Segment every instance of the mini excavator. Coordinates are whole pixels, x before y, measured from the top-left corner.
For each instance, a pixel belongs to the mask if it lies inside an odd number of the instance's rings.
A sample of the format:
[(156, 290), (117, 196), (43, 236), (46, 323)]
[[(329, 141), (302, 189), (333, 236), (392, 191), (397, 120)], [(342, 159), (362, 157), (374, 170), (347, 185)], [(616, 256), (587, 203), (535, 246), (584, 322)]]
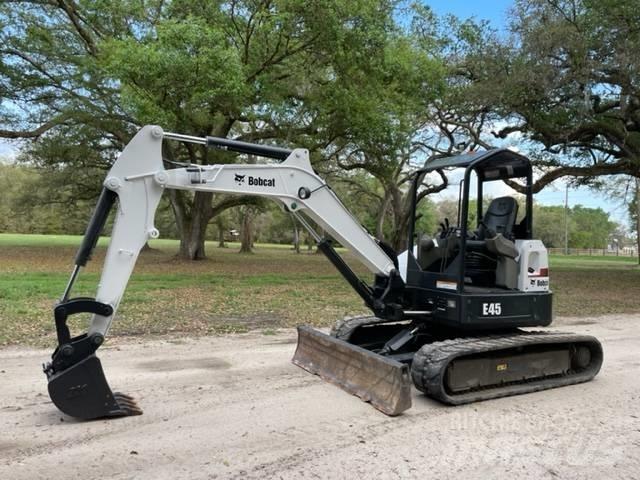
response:
[[(307, 149), (288, 149), (213, 137), (202, 138), (166, 132), (158, 126), (145, 126), (136, 134), (111, 167), (75, 260), (75, 266), (61, 300), (53, 309), (58, 345), (45, 368), (51, 400), (63, 412), (81, 420), (142, 414), (133, 397), (111, 391), (96, 352), (105, 339), (141, 249), (148, 240), (159, 237), (153, 217), (165, 189), (255, 195), (276, 200), (310, 232), (319, 247), (373, 313), (369, 316), (344, 319), (328, 335), (306, 326), (298, 326), (298, 341), (293, 363), (361, 398), (389, 416), (396, 415), (411, 407), (411, 384), (428, 396), (453, 405), (548, 389), (588, 381), (598, 373), (604, 357), (601, 345), (595, 337), (530, 329), (549, 325), (553, 319), (547, 252), (541, 241), (532, 238), (532, 168), (527, 157), (507, 149), (497, 149), (432, 160), (413, 175), (411, 215), (406, 252), (399, 253), (370, 235), (345, 207), (323, 179), (313, 171)], [(463, 169), (456, 226), (445, 220), (434, 237), (416, 231), (417, 203), (431, 172)], [(187, 165), (165, 170), (162, 154), (163, 140), (186, 142), (279, 160), (272, 164)], [(95, 298), (71, 298), (71, 290), (82, 267), (86, 266), (113, 206), (117, 205), (112, 233)], [(483, 186), (487, 181), (522, 180), (526, 190), (524, 212), (518, 221), (519, 204), (513, 197), (500, 197), (483, 206)], [(372, 283), (364, 282), (335, 251), (335, 241), (346, 248), (374, 274)], [(70, 316), (82, 313), (92, 314), (87, 333), (72, 337), (67, 322)], [(470, 186), (477, 190), (476, 225), (470, 225)], [(309, 218), (330, 236), (319, 236)]]

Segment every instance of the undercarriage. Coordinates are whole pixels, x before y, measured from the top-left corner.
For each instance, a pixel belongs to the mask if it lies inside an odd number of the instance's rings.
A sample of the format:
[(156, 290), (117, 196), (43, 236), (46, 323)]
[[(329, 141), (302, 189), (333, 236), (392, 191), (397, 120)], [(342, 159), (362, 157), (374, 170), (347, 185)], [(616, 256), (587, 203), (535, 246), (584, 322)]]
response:
[[(414, 321), (390, 322), (369, 316), (352, 318), (338, 323), (329, 335), (299, 328), (299, 344), (293, 362), (371, 403), (377, 408), (390, 415), (396, 415), (411, 406), (410, 383), (426, 395), (446, 404), (457, 405), (542, 390), (589, 381), (599, 372), (603, 359), (602, 347), (597, 339), (590, 336), (556, 332), (525, 331), (520, 329), (473, 333), (440, 327), (429, 328), (429, 324)], [(369, 386), (364, 394), (352, 386), (360, 383)], [(357, 358), (358, 368), (351, 373), (344, 365), (352, 365)], [(387, 403), (381, 407), (381, 399), (385, 399)]]

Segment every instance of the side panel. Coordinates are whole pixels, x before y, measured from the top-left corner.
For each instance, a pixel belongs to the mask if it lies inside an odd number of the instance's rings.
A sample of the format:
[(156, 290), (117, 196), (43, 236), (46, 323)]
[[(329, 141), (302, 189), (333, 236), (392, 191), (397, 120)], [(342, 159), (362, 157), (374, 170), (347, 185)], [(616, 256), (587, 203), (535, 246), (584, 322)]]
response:
[(429, 319), (435, 323), (458, 329), (471, 330), (484, 330), (520, 327), (548, 326), (552, 321), (552, 294), (548, 292), (516, 293), (507, 293), (497, 292), (482, 294), (460, 294), (454, 291), (450, 292), (438, 289), (426, 289), (411, 287), (406, 287), (407, 298), (411, 298), (416, 310), (422, 304), (433, 312)]
[(519, 257), (518, 261), (519, 265), (518, 286), (518, 291), (529, 292), (539, 292), (548, 291), (550, 284), (549, 280), (548, 253), (543, 243), (539, 240), (516, 240), (516, 245), (519, 252)]
[(465, 328), (477, 328), (484, 329), (537, 326), (548, 326), (552, 321), (552, 294), (548, 292), (534, 293), (472, 295), (461, 298), (460, 324)]
[(465, 291), (461, 293), (457, 291), (458, 285), (455, 274), (447, 273), (423, 272), (410, 251), (407, 260), (407, 283), (405, 289), (406, 307), (415, 310), (429, 310), (433, 312), (429, 320), (449, 327), (470, 330), (482, 329), (486, 330), (519, 327), (548, 326), (552, 321), (552, 294), (546, 286), (543, 291), (522, 291), (494, 289), (490, 291), (468, 291), (472, 288), (467, 286)]

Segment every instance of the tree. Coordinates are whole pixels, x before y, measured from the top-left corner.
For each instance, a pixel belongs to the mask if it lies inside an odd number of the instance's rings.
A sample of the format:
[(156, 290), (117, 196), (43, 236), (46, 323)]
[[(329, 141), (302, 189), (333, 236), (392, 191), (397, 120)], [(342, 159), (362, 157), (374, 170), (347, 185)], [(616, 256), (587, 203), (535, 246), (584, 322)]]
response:
[(249, 207), (243, 207), (239, 209), (240, 225), (240, 240), (241, 242), (240, 253), (252, 253), (253, 243), (254, 243), (253, 236), (253, 218), (255, 215), (255, 211)]
[[(367, 58), (366, 82), (347, 81), (352, 77), (348, 69), (339, 99), (334, 108), (337, 119), (348, 119), (351, 125), (349, 134), (332, 142), (329, 157), (333, 162), (326, 167), (348, 172), (340, 176), (340, 181), (352, 186), (374, 202), (377, 213), (372, 230), (380, 240), (387, 240), (395, 250), (404, 249), (410, 219), (411, 183), (416, 167), (422, 166), (428, 159), (449, 154), (454, 150), (453, 137), (440, 131), (433, 114), (432, 104), (436, 98), (443, 95), (445, 87), (445, 67), (442, 59), (423, 47), (415, 34), (397, 32), (385, 46), (384, 54), (373, 58)], [(419, 200), (447, 187), (447, 180), (442, 171), (438, 182), (422, 187), (418, 195)], [(363, 182), (356, 172), (366, 172), (374, 181)]]
[(217, 230), (218, 248), (226, 248), (227, 246), (225, 240), (225, 233), (228, 228), (227, 218), (226, 218), (225, 214), (219, 214), (215, 220), (215, 225)]
[(640, 179), (635, 178), (632, 187), (633, 193), (629, 202), (627, 202), (627, 210), (629, 218), (629, 224), (631, 232), (635, 235), (638, 257), (638, 262), (640, 265)]
[(467, 95), (479, 106), (494, 111), (502, 120), (495, 123), (495, 136), (502, 140), (516, 133), (534, 155), (542, 174), (534, 184), (534, 193), (561, 176), (577, 177), (581, 183), (589, 183), (595, 176), (611, 174), (627, 174), (640, 177), (640, 81), (640, 29), (640, 11), (634, 3), (623, 0), (518, 0), (513, 10), (510, 38), (487, 37), (482, 49), (467, 56), (459, 64), (459, 75), (470, 82)]
[(609, 237), (615, 230), (617, 225), (609, 220), (609, 215), (600, 208), (589, 208), (577, 205), (570, 210), (570, 221), (569, 242), (570, 248), (605, 248), (609, 242)]
[(565, 219), (568, 213), (563, 206), (546, 206), (535, 204), (533, 210), (533, 229), (535, 238), (540, 239), (547, 248), (563, 248), (565, 244)]
[(609, 215), (600, 208), (590, 208), (577, 205), (567, 211), (564, 206), (552, 206), (534, 205), (534, 227), (535, 237), (541, 239), (546, 247), (555, 248), (563, 247), (565, 243), (565, 219), (568, 215), (568, 247), (573, 248), (606, 248), (611, 234), (617, 229), (617, 224), (609, 219)]
[(73, 203), (81, 208), (71, 209), (67, 207), (71, 201), (70, 190), (63, 185), (58, 187), (59, 193), (55, 199), (50, 199), (46, 193), (53, 182), (60, 180), (56, 177), (53, 178), (36, 169), (13, 164), (7, 165), (0, 164), (0, 189), (2, 193), (0, 200), (0, 231), (5, 232), (45, 234), (49, 233), (66, 234), (82, 234), (87, 222), (82, 213), (90, 208), (89, 203), (80, 198), (73, 198)]
[[(233, 136), (244, 140), (289, 142), (323, 147), (353, 130), (350, 115), (359, 112), (340, 110), (341, 103), (360, 88), (373, 98), (382, 92), (368, 87), (368, 60), (382, 57), (389, 32), (393, 30), (393, 1), (361, 1), (307, 2), (301, 0), (200, 2), (195, 0), (99, 2), (57, 1), (11, 1), (0, 5), (0, 53), (3, 59), (0, 68), (0, 137), (40, 140), (28, 150), (29, 158), (37, 164), (61, 165), (70, 179), (81, 170), (84, 148), (97, 169), (107, 169), (115, 156), (140, 125), (158, 123), (168, 130), (185, 131), (195, 135)], [(203, 258), (206, 227), (215, 215), (231, 207), (246, 204), (247, 198), (214, 196), (203, 192), (192, 194), (172, 191), (169, 198), (181, 238), (180, 254), (191, 259)], [(230, 162), (234, 158), (221, 151), (209, 151), (185, 143), (165, 146), (166, 160), (205, 164)], [(53, 155), (43, 147), (44, 140), (67, 148), (68, 157)], [(321, 130), (323, 139), (314, 138)]]
[(629, 176), (613, 176), (610, 178), (601, 178), (595, 187), (600, 193), (604, 194), (608, 198), (618, 203), (618, 208), (623, 208), (627, 211), (629, 223), (628, 224), (628, 230), (625, 225), (618, 224), (616, 230), (612, 234), (618, 241), (628, 245), (632, 241), (636, 242), (639, 265), (640, 263), (640, 238), (637, 234), (640, 223), (640, 211), (638, 208), (640, 205), (640, 178)]

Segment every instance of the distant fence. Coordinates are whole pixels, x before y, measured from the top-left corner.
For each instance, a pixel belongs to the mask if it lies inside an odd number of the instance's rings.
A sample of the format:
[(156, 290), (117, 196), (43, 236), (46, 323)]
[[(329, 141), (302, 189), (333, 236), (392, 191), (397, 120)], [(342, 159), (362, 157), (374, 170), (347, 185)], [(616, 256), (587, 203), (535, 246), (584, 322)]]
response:
[[(605, 248), (591, 248), (585, 249), (569, 248), (567, 253), (568, 255), (585, 256), (618, 256), (635, 257), (637, 254), (635, 250), (630, 248), (619, 249), (618, 251)], [(556, 255), (565, 255), (565, 248), (548, 248), (549, 254)]]

